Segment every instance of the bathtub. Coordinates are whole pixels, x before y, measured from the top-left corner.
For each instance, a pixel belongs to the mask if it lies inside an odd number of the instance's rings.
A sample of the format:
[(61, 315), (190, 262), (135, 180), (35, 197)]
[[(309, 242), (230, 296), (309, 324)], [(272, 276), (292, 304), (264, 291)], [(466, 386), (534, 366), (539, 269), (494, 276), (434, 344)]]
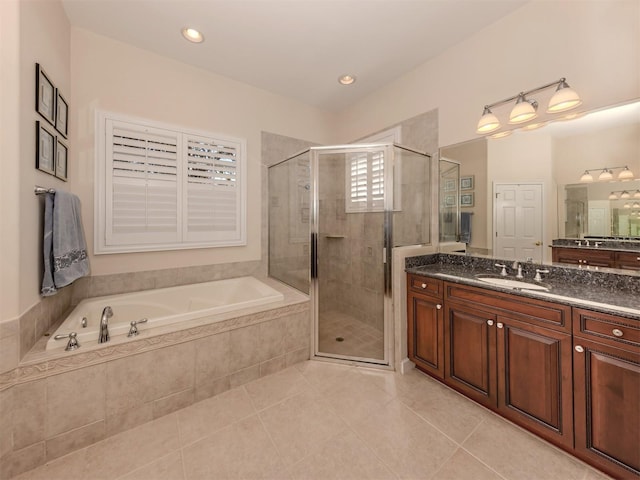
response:
[[(242, 277), (202, 283), (136, 292), (132, 293), (91, 298), (81, 301), (67, 317), (47, 342), (45, 350), (63, 349), (67, 342), (63, 340), (54, 340), (54, 336), (76, 332), (78, 341), (81, 346), (85, 343), (96, 344), (98, 339), (100, 319), (104, 308), (110, 306), (114, 314), (108, 321), (109, 337), (126, 336), (129, 331), (131, 321), (147, 318), (148, 322), (137, 325), (140, 333), (158, 327), (222, 313), (283, 301), (283, 294), (253, 277)], [(82, 326), (82, 318), (87, 318), (86, 327)]]

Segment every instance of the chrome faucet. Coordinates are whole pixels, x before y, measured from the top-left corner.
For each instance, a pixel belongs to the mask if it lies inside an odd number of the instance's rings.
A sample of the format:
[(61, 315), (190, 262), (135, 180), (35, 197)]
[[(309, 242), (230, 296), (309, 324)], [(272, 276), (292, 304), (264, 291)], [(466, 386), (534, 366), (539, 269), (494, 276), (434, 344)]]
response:
[(103, 310), (100, 323), (100, 329), (98, 342), (102, 343), (109, 342), (110, 338), (108, 330), (108, 319), (113, 316), (113, 312), (111, 307), (107, 305)]

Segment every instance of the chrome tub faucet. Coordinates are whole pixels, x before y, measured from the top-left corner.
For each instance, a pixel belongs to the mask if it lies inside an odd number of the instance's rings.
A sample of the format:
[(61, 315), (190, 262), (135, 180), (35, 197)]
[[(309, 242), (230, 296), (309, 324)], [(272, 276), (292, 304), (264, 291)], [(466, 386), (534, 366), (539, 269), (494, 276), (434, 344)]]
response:
[(112, 307), (108, 306), (103, 309), (100, 324), (99, 338), (98, 341), (100, 343), (104, 343), (109, 341), (110, 339), (108, 328), (108, 319), (113, 316)]

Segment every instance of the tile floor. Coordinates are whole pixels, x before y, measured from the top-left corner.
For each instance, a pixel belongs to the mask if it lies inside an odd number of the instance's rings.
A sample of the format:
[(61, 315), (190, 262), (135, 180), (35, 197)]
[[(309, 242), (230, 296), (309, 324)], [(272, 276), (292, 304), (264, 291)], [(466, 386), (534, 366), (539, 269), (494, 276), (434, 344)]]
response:
[(568, 455), (505, 421), (415, 370), (403, 375), (390, 372), (326, 363), (307, 361), (273, 375), (252, 382), (107, 439), (20, 475), (18, 479), (81, 479), (164, 480), (269, 478), (274, 479), (447, 479), (466, 480), (502, 479), (603, 480), (608, 478)]
[[(349, 315), (340, 312), (332, 311), (321, 314), (319, 322), (319, 334), (318, 339), (320, 352), (366, 358), (379, 359), (384, 359), (384, 345), (383, 332)], [(336, 341), (339, 336), (344, 341)]]

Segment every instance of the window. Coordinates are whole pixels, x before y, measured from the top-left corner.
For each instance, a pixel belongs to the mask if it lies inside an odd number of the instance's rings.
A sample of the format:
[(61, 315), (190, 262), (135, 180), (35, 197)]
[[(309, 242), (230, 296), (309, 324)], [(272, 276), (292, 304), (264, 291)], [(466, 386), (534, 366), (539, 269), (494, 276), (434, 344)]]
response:
[(190, 132), (182, 128), (127, 118), (115, 114), (100, 112), (98, 116), (98, 139), (97, 143), (95, 253), (114, 253), (240, 245), (245, 245), (245, 193), (244, 164), (245, 141), (222, 136)]
[[(345, 207), (347, 213), (366, 212), (384, 212), (384, 186), (385, 150), (381, 148), (379, 151), (367, 152), (357, 152), (347, 154), (346, 169), (346, 184)], [(400, 125), (391, 129), (363, 139), (358, 142), (366, 144), (389, 143), (400, 143), (401, 135)], [(400, 159), (396, 157), (394, 168), (394, 210), (400, 210)]]

